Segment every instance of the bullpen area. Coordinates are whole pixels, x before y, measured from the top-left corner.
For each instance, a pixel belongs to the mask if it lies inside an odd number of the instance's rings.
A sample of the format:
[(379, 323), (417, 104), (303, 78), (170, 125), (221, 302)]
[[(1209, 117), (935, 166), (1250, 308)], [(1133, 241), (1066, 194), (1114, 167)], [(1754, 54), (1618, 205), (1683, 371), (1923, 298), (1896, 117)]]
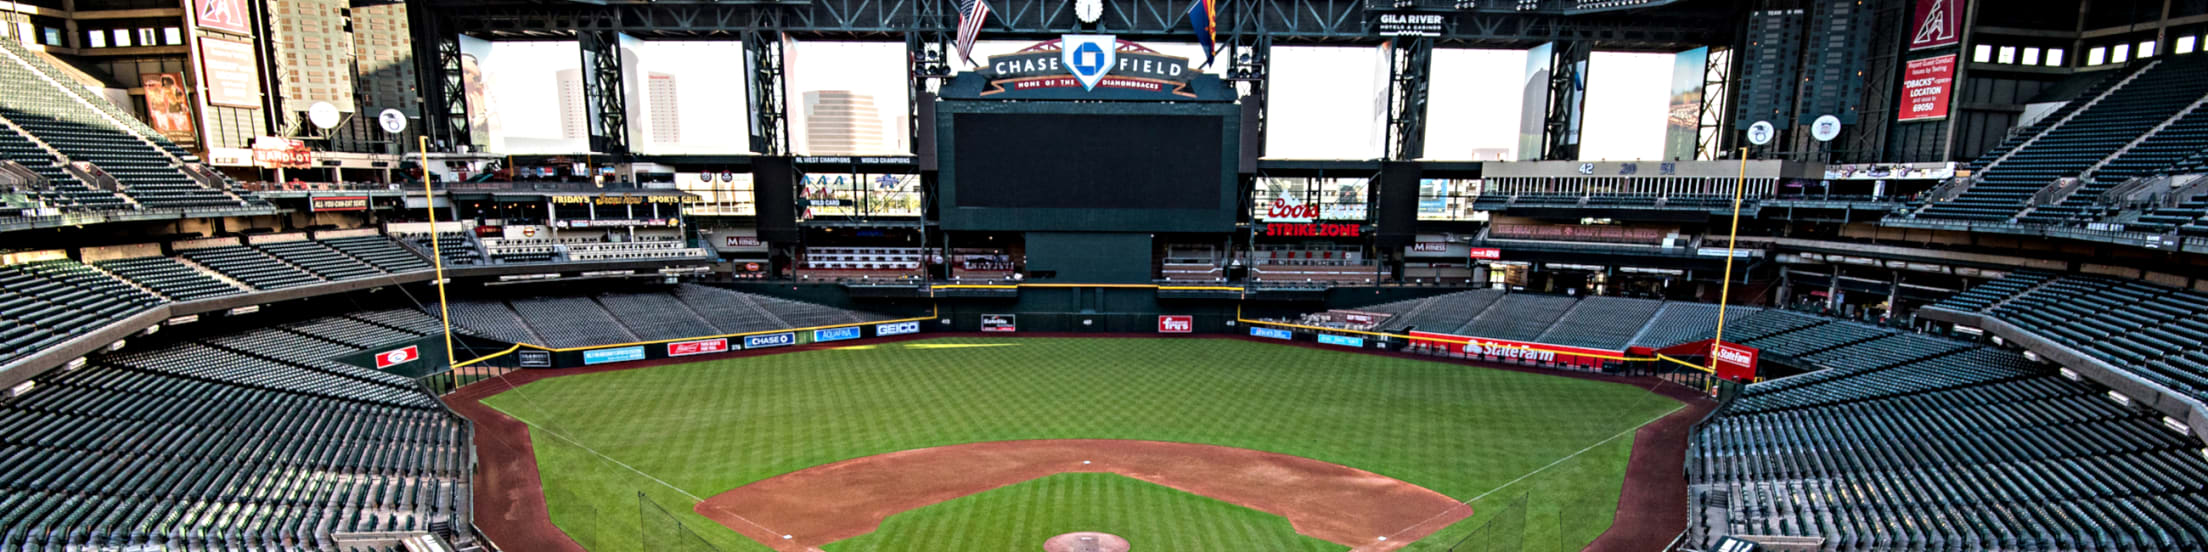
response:
[(534, 460), (534, 466), (495, 466), (494, 484), (522, 505), (505, 513), (509, 526), (529, 526), (537, 484), (554, 527), (535, 530), (538, 547), (600, 551), (1040, 551), (1053, 536), (1090, 530), (1123, 538), (1136, 550), (1309, 551), (1580, 550), (1612, 526), (1638, 428), (1661, 419), (1682, 431), (1694, 412), (1642, 382), (1606, 381), (1227, 338), (948, 338), (877, 342), (629, 369), (537, 371), (472, 385), (454, 405), (480, 422), (486, 463)]

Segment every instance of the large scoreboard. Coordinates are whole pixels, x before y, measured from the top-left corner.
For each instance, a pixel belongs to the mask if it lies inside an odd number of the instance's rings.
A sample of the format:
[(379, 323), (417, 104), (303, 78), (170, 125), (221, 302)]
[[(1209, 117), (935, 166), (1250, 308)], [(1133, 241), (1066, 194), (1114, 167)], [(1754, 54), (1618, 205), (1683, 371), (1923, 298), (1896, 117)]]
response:
[[(935, 108), (939, 189), (937, 197), (941, 226), (948, 230), (1087, 232), (1226, 232), (1234, 228), (1239, 200), (1235, 186), (1241, 134), (1239, 112), (1232, 90), (1210, 75), (1168, 74), (1156, 69), (1178, 59), (1128, 49), (1140, 47), (1122, 42), (1117, 58), (1105, 58), (1122, 72), (1106, 72), (1083, 87), (1055, 62), (1062, 54), (1053, 49), (992, 58), (992, 69), (962, 76), (946, 87)], [(1022, 73), (1010, 61), (1023, 59), (1044, 69)]]

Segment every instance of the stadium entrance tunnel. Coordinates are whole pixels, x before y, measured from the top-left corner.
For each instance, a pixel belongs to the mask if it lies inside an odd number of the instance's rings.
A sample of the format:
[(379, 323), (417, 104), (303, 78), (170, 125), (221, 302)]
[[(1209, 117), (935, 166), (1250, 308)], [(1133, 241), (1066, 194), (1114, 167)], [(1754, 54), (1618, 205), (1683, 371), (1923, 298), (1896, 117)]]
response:
[(1376, 473), (1302, 457), (1231, 447), (1158, 441), (1063, 439), (984, 442), (900, 451), (825, 464), (754, 482), (708, 498), (696, 506), (696, 512), (777, 550), (803, 550), (873, 532), (891, 515), (1002, 487), (1062, 473), (1111, 473), (1285, 517), (1299, 534), (1351, 547), (1358, 552), (1395, 550), (1472, 515), (1472, 508), (1447, 495)]

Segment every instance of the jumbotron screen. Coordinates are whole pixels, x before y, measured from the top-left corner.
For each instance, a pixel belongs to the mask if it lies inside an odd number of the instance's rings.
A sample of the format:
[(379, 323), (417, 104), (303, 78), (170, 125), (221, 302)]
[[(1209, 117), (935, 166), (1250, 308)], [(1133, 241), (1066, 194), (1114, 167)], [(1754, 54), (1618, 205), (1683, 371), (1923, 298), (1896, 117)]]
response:
[(955, 116), (959, 194), (956, 206), (1003, 208), (1215, 209), (1222, 199), (1218, 192), (1222, 160), (1219, 155), (1224, 118), (1205, 116), (999, 114), (959, 114)]
[(1232, 117), (1211, 113), (1071, 113), (1059, 112), (964, 112), (947, 114), (944, 150), (945, 227), (955, 229), (1137, 231), (1211, 231), (1232, 228), (1234, 153), (1229, 151), (1237, 132)]

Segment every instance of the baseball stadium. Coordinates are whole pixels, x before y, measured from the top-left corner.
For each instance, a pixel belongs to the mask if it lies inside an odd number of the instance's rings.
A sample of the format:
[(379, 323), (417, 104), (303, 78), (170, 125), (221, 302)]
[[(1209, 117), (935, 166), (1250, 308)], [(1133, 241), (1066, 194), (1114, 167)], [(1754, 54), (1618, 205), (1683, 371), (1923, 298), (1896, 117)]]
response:
[(2208, 546), (2208, 0), (0, 0), (0, 552), (2196, 552)]

